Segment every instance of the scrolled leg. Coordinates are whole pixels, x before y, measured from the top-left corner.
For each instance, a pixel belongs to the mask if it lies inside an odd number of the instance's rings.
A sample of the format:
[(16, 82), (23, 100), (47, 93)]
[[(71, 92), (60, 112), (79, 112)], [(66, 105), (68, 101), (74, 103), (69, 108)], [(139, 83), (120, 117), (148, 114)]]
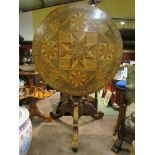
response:
[(50, 112), (50, 115), (52, 119), (58, 119), (63, 116), (64, 116), (65, 112), (66, 112), (67, 102), (64, 102), (60, 105), (59, 109), (59, 113), (58, 114), (56, 113)]
[(52, 121), (51, 117), (49, 117), (41, 113), (38, 108), (36, 104), (36, 101), (38, 100), (31, 98), (30, 100), (30, 104), (29, 108), (30, 116), (31, 120), (34, 116), (36, 116), (42, 119), (47, 122), (52, 122)]
[(103, 118), (104, 114), (103, 112), (97, 112), (96, 114), (96, 108), (92, 105), (93, 104), (87, 101), (84, 101), (84, 105), (83, 103), (84, 107), (83, 106), (84, 110), (84, 113), (90, 116), (95, 119), (99, 119)]

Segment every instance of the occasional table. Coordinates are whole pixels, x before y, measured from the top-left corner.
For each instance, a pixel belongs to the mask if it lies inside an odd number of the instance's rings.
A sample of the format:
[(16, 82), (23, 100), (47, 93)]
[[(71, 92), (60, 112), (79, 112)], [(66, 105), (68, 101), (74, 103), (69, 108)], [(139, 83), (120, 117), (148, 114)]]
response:
[[(36, 95), (25, 95), (24, 97), (22, 96), (18, 99), (29, 98), (29, 104), (30, 104), (29, 106), (30, 118), (34, 118), (32, 117), (36, 116), (48, 122), (52, 122), (52, 120), (50, 116), (49, 117), (41, 113), (38, 108), (36, 104), (36, 103), (40, 98), (34, 96)], [(20, 71), (19, 74), (25, 76), (29, 77), (28, 78), (29, 85), (28, 88), (27, 88), (30, 93), (29, 94), (31, 94), (31, 92), (35, 89), (35, 85), (34, 80), (35, 82), (35, 76), (39, 75), (38, 74), (38, 72), (37, 71), (31, 72)]]

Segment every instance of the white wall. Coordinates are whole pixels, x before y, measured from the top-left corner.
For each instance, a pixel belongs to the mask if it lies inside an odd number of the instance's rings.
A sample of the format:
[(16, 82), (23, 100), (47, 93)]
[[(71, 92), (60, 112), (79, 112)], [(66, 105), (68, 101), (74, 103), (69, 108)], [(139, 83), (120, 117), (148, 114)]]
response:
[(23, 38), (24, 36), (24, 40), (32, 41), (33, 39), (33, 32), (32, 17), (32, 11), (28, 11), (30, 12), (20, 13), (19, 16), (19, 33)]

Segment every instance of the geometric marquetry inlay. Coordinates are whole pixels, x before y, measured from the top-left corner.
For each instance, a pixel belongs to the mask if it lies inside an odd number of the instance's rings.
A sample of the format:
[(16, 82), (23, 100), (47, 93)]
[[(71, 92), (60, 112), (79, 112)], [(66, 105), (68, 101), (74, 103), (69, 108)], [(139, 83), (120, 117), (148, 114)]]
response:
[(44, 19), (34, 35), (33, 46), (33, 53), (35, 60), (36, 67), (39, 73), (44, 80), (55, 89), (64, 93), (67, 93), (75, 96), (79, 96), (94, 92), (102, 88), (112, 80), (116, 73), (119, 67), (122, 56), (122, 41), (118, 30), (112, 21), (105, 12), (102, 11), (95, 7), (89, 5), (81, 4), (70, 4), (68, 5), (62, 6), (53, 11), (48, 15)]

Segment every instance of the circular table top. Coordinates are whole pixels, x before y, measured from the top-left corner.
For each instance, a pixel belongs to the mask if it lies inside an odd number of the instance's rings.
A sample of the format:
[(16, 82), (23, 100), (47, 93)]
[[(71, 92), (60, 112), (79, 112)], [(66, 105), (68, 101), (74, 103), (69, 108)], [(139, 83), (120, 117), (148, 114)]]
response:
[(33, 47), (32, 51), (34, 56), (36, 68), (43, 80), (49, 84), (53, 88), (61, 92), (69, 94), (75, 96), (80, 96), (92, 93), (102, 88), (112, 80), (117, 72), (119, 68), (120, 62), (122, 58), (122, 42), (120, 34), (118, 30), (113, 22), (105, 12), (95, 7), (89, 5), (83, 4), (70, 4), (59, 7), (47, 15), (37, 30), (34, 37), (33, 43)]

